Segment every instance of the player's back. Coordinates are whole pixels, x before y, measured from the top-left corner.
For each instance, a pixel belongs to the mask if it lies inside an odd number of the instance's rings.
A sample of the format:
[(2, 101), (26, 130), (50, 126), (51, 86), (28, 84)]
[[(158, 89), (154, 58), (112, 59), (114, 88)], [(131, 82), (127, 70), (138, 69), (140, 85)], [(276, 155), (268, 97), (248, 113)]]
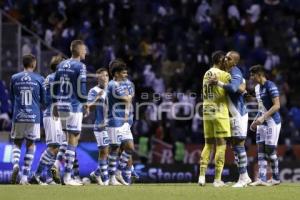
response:
[(213, 75), (217, 76), (218, 80), (219, 80), (225, 83), (228, 83), (230, 79), (230, 74), (217, 68), (213, 67), (212, 66), (205, 74), (203, 80), (203, 99), (204, 113), (210, 113), (216, 116), (217, 117), (221, 117), (228, 118), (229, 114), (228, 113), (228, 102), (225, 90), (223, 88), (219, 87), (216, 85), (210, 85), (208, 81)]
[[(57, 101), (61, 102), (61, 103), (58, 109), (61, 111), (70, 112), (81, 112), (82, 108), (81, 103), (86, 103), (86, 69), (85, 65), (81, 62), (77, 60), (73, 59), (68, 59), (61, 62), (58, 66), (57, 70), (55, 74), (55, 82), (59, 82), (59, 84), (55, 84), (54, 90), (56, 97)], [(62, 106), (63, 103), (66, 106)]]
[(12, 76), (11, 83), (12, 100), (13, 108), (13, 121), (23, 123), (40, 123), (40, 113), (41, 105), (44, 104), (45, 98), (45, 92), (43, 86), (44, 78), (40, 75), (36, 73), (32, 72), (27, 72), (23, 71)]

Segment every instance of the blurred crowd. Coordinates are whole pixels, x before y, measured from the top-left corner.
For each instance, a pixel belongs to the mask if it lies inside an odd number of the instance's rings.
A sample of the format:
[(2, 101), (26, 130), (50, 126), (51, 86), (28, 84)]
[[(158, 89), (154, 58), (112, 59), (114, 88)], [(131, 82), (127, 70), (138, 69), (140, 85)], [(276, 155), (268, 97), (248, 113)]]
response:
[[(298, 81), (300, 77), (299, 71), (300, 51), (300, 1), (294, 0), (145, 0), (63, 0), (56, 1), (45, 0), (9, 0), (2, 2), (1, 7), (7, 12), (40, 36), (50, 45), (57, 48), (69, 56), (69, 43), (76, 38), (84, 40), (87, 45), (89, 54), (86, 63), (90, 72), (94, 72), (99, 67), (107, 66), (110, 61), (118, 57), (123, 58), (127, 63), (130, 69), (131, 78), (136, 85), (136, 103), (148, 103), (136, 110), (138, 117), (133, 127), (133, 131), (137, 138), (141, 136), (157, 138), (171, 144), (178, 142), (187, 143), (204, 143), (201, 117), (201, 113), (193, 108), (197, 103), (201, 102), (202, 78), (205, 72), (210, 66), (210, 54), (216, 50), (235, 50), (241, 54), (241, 61), (239, 66), (248, 80), (249, 75), (248, 70), (253, 64), (262, 64), (267, 72), (268, 78), (274, 81), (280, 89), (281, 111), (283, 119), (279, 144), (300, 144), (300, 99)], [(255, 134), (249, 133), (248, 143), (255, 143)], [(164, 112), (157, 114), (156, 109), (165, 110), (173, 108), (174, 112)], [(248, 93), (253, 92), (253, 85), (250, 80), (248, 84)], [(174, 120), (175, 116), (185, 118), (187, 120)]]

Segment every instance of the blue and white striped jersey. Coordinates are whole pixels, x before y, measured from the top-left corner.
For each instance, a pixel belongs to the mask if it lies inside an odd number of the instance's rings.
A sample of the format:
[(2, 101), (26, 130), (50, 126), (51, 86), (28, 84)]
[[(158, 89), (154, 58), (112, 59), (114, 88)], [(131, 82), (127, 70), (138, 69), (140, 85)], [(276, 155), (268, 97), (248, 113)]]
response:
[(100, 92), (103, 92), (100, 99), (96, 102), (95, 111), (95, 118), (94, 127), (94, 131), (100, 131), (104, 130), (106, 125), (107, 125), (107, 110), (106, 95), (106, 91), (105, 89), (101, 89), (99, 86), (95, 86), (89, 90), (88, 97), (88, 103), (91, 103), (95, 101), (96, 99), (96, 98)]
[[(255, 87), (256, 98), (258, 102), (258, 116), (260, 116), (269, 110), (273, 105), (272, 99), (276, 97), (279, 97), (279, 91), (277, 87), (274, 82), (267, 80), (263, 85), (257, 84)], [(279, 112), (280, 111), (276, 111), (271, 117), (274, 121), (277, 124), (281, 123), (281, 118)]]
[(50, 74), (46, 77), (44, 84), (45, 94), (45, 104), (46, 108), (43, 114), (44, 117), (48, 117), (51, 116), (52, 97), (51, 93), (51, 89), (53, 86), (54, 79), (55, 75), (55, 72)]

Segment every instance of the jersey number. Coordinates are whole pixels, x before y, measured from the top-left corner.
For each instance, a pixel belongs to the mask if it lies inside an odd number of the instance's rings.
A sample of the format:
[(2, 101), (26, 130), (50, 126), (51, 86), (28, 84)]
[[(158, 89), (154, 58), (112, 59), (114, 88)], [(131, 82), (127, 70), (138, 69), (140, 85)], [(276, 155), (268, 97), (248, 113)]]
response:
[(32, 91), (30, 90), (21, 90), (20, 94), (21, 92), (22, 105), (29, 106), (27, 105), (32, 105)]
[(213, 99), (213, 95), (214, 97), (213, 93), (213, 89), (211, 85), (205, 84), (203, 90), (204, 88), (204, 99)]
[(66, 81), (64, 77), (61, 77), (60, 80), (60, 92), (63, 93), (68, 93), (69, 87), (68, 89), (69, 82), (67, 80)]

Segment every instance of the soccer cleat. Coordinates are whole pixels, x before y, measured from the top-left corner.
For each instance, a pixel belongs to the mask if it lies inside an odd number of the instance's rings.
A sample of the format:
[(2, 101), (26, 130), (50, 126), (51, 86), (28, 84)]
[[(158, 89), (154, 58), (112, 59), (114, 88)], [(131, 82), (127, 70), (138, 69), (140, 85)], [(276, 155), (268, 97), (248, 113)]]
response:
[(84, 184), (80, 183), (74, 179), (64, 179), (64, 183), (65, 185), (76, 186), (81, 186)]
[(13, 166), (13, 170), (11, 178), (11, 183), (13, 184), (17, 184), (17, 180), (19, 173), (19, 167), (17, 164), (14, 168)]
[(46, 183), (49, 185), (59, 185), (53, 180), (49, 182)]
[(126, 185), (127, 185), (128, 187), (129, 183), (125, 181), (122, 175), (122, 172), (119, 170), (117, 170), (116, 173), (116, 178), (121, 184)]
[(40, 180), (40, 176), (33, 175), (32, 180), (33, 178), (32, 182), (34, 180), (37, 184), (45, 186), (45, 185), (49, 185), (48, 184), (43, 182)]
[(108, 186), (109, 184), (109, 180), (107, 180), (103, 182), (103, 186)]
[(215, 187), (226, 187), (229, 185), (226, 185), (223, 181), (219, 180), (214, 180), (213, 185)]
[(117, 186), (122, 185), (120, 182), (118, 182), (115, 175), (112, 175), (109, 180), (109, 185)]
[(248, 185), (253, 186), (270, 186), (270, 184), (266, 182), (261, 180), (262, 179), (258, 179), (258, 180)]
[(58, 168), (54, 166), (51, 168), (51, 170), (52, 176), (54, 181), (58, 184), (62, 183), (61, 182), (59, 168)]
[(271, 186), (278, 185), (281, 183), (280, 180), (278, 180), (272, 178), (266, 182)]
[(205, 186), (205, 181), (206, 183), (205, 179), (205, 176), (199, 176), (198, 183), (199, 186)]
[(77, 182), (83, 185), (83, 183), (80, 177), (78, 176), (74, 176), (73, 179)]
[(28, 181), (28, 177), (26, 176), (22, 176), (22, 177), (20, 181), (20, 185), (30, 185), (30, 183)]
[(94, 171), (90, 173), (90, 177), (91, 181), (98, 184), (99, 185), (104, 185), (104, 183), (102, 181), (101, 177), (96, 175)]
[(233, 185), (232, 187), (236, 188), (247, 187), (247, 185), (251, 183), (252, 182), (249, 176), (247, 176), (243, 178), (241, 176), (238, 181), (238, 182)]
[(70, 173), (65, 173), (63, 180), (65, 185), (78, 186), (84, 185), (83, 184), (74, 179), (72, 179)]

